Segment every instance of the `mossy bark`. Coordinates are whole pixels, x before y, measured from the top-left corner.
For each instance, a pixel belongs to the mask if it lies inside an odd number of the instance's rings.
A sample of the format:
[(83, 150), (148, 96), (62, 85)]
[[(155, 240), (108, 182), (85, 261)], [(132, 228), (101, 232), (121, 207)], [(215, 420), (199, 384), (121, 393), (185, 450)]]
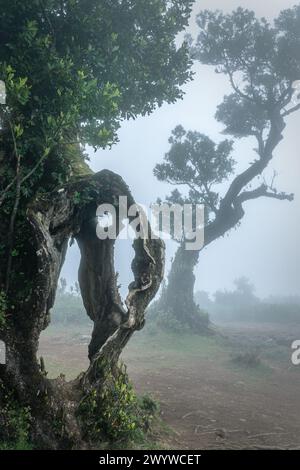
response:
[[(107, 203), (114, 205), (117, 215), (119, 210), (118, 201), (119, 196), (127, 196), (129, 206), (135, 202), (123, 179), (111, 172), (103, 171), (94, 175), (77, 178), (59, 190), (39, 197), (27, 207), (26, 222), (27, 239), (22, 253), (14, 262), (13, 269), (26, 273), (27, 281), (23, 295), (18, 295), (11, 301), (5, 315), (5, 323), (0, 329), (0, 339), (6, 343), (6, 364), (1, 370), (2, 381), (11, 389), (19, 402), (30, 407), (33, 418), (32, 433), (34, 440), (39, 446), (48, 448), (85, 447), (89, 445), (82, 436), (82, 419), (78, 419), (78, 408), (85, 396), (95, 390), (100, 393), (106, 379), (106, 374), (118, 369), (118, 361), (122, 350), (134, 332), (143, 327), (145, 309), (156, 293), (163, 277), (164, 259), (164, 247), (161, 241), (136, 239), (134, 243), (135, 257), (132, 264), (134, 282), (130, 285), (125, 307), (121, 304), (114, 267), (114, 240), (99, 240), (96, 234), (96, 209), (100, 204)], [(38, 362), (37, 355), (40, 334), (49, 324), (58, 281), (70, 238), (77, 240), (81, 253), (79, 281), (86, 312), (95, 324), (89, 349), (90, 367), (71, 383), (66, 383), (62, 377), (56, 380), (48, 380), (45, 372)], [(13, 297), (12, 288), (7, 294), (8, 299)]]

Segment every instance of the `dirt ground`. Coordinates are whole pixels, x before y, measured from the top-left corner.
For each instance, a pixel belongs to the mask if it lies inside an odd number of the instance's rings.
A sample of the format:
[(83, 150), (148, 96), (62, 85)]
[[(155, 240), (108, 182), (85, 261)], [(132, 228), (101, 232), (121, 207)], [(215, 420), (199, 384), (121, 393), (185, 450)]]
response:
[[(173, 430), (162, 438), (162, 447), (176, 449), (266, 449), (271, 448), (290, 449), (300, 448), (300, 366), (294, 366), (291, 361), (291, 343), (296, 339), (300, 339), (300, 326), (286, 327), (275, 325), (264, 325), (228, 324), (218, 326), (218, 334), (207, 339), (197, 336), (155, 333), (151, 330), (138, 333), (128, 346), (123, 356), (123, 360), (128, 366), (128, 372), (138, 392), (150, 394), (160, 402), (162, 419)], [(73, 378), (87, 366), (86, 352), (89, 339), (89, 328), (64, 328), (55, 326), (48, 330), (42, 337), (40, 351), (44, 358), (50, 376), (55, 376), (62, 372), (69, 378)], [(246, 352), (255, 357), (257, 363), (253, 366), (236, 361), (238, 357)]]

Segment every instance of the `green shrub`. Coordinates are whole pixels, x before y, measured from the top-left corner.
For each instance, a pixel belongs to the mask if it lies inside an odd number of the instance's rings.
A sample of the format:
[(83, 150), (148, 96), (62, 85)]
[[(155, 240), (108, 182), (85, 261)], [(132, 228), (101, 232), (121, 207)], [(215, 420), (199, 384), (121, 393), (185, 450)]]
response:
[(79, 415), (82, 420), (82, 424), (87, 437), (92, 441), (100, 441), (107, 440), (113, 442), (125, 442), (134, 441), (142, 438), (144, 432), (150, 428), (151, 422), (158, 411), (158, 407), (156, 403), (148, 397), (138, 398), (135, 393), (133, 387), (128, 378), (125, 367), (121, 366), (116, 374), (110, 372), (106, 375), (104, 384), (101, 390), (93, 389), (83, 400), (79, 408)]
[(7, 307), (6, 294), (2, 291), (0, 291), (0, 328), (4, 326), (5, 324), (5, 315)]
[(32, 448), (29, 442), (29, 433), (31, 420), (30, 409), (27, 407), (20, 406), (14, 399), (12, 393), (7, 391), (0, 380), (0, 450), (7, 450), (13, 449), (18, 450), (28, 450)]
[[(185, 322), (184, 314), (181, 322), (178, 318), (177, 319), (171, 311), (167, 310), (164, 311), (151, 309), (147, 314), (147, 331), (152, 334), (161, 330), (174, 333), (193, 333), (195, 329)], [(209, 329), (210, 321), (208, 313), (203, 311), (198, 307), (197, 310), (194, 314), (197, 319), (198, 333), (201, 329), (204, 333)]]
[(261, 363), (260, 355), (258, 351), (256, 350), (252, 350), (254, 351), (249, 351), (240, 353), (235, 356), (234, 356), (233, 360), (237, 363), (242, 366), (253, 368), (258, 367)]

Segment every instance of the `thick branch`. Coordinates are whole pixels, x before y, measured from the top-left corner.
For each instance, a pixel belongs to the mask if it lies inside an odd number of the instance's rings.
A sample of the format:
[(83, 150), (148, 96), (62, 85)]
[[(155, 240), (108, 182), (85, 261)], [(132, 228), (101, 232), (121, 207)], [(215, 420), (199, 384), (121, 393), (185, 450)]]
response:
[(245, 213), (242, 204), (247, 201), (263, 197), (271, 198), (281, 200), (293, 201), (295, 195), (282, 192), (277, 192), (269, 188), (265, 184), (254, 190), (242, 192), (236, 199), (233, 205), (229, 207), (224, 206), (218, 213), (214, 221), (208, 224), (205, 230), (205, 236), (204, 247), (205, 247), (215, 240), (224, 235), (229, 230), (237, 226), (241, 221)]
[(297, 111), (300, 110), (300, 103), (290, 109), (285, 111), (285, 112), (281, 115), (283, 118), (288, 116)]
[(228, 207), (232, 205), (242, 190), (256, 177), (260, 175), (267, 166), (273, 156), (273, 151), (282, 139), (282, 133), (285, 127), (285, 124), (282, 117), (278, 113), (274, 113), (270, 120), (271, 126), (268, 137), (264, 146), (263, 151), (260, 155), (260, 158), (257, 160), (243, 172), (234, 179), (220, 205), (220, 211), (224, 207)]
[(242, 203), (247, 201), (250, 200), (256, 199), (260, 197), (264, 197), (271, 198), (279, 200), (284, 200), (293, 201), (294, 199), (294, 194), (289, 194), (282, 192), (278, 192), (274, 190), (270, 190), (267, 185), (261, 185), (261, 186), (251, 191), (246, 191), (242, 192), (240, 196), (238, 198), (238, 202)]

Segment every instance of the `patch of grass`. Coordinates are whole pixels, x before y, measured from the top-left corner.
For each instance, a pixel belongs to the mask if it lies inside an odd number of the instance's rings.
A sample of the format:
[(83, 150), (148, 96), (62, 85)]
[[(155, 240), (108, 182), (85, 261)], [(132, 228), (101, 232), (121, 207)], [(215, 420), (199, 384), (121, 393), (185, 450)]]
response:
[[(84, 364), (84, 359), (81, 361), (74, 359), (66, 360), (66, 357), (63, 357), (60, 362), (59, 358), (55, 359), (50, 357), (48, 357), (45, 362), (47, 374), (47, 377), (51, 379), (57, 378), (59, 375), (63, 375), (67, 380), (71, 380), (76, 378), (83, 370), (87, 369), (88, 365), (87, 359)], [(80, 363), (82, 361), (82, 368)]]
[(148, 364), (151, 368), (155, 363), (155, 368), (176, 367), (179, 362), (185, 362), (193, 357), (199, 359), (212, 359), (220, 362), (224, 362), (231, 352), (231, 346), (225, 339), (218, 335), (208, 336), (202, 336), (185, 333), (180, 334), (160, 332), (155, 335), (149, 334), (145, 331), (136, 334), (123, 353), (126, 362), (130, 363), (131, 360), (137, 357), (142, 360), (146, 368)]
[(261, 365), (261, 361), (260, 354), (257, 350), (252, 350), (254, 351), (248, 351), (239, 353), (234, 356), (232, 360), (236, 363), (244, 367), (251, 368), (256, 368)]
[(235, 373), (241, 380), (251, 383), (256, 382), (258, 383), (262, 380), (266, 380), (266, 378), (271, 376), (274, 370), (262, 359), (260, 353), (256, 351), (248, 350), (249, 351), (238, 353), (235, 352), (230, 355), (230, 359), (227, 363), (225, 367)]

